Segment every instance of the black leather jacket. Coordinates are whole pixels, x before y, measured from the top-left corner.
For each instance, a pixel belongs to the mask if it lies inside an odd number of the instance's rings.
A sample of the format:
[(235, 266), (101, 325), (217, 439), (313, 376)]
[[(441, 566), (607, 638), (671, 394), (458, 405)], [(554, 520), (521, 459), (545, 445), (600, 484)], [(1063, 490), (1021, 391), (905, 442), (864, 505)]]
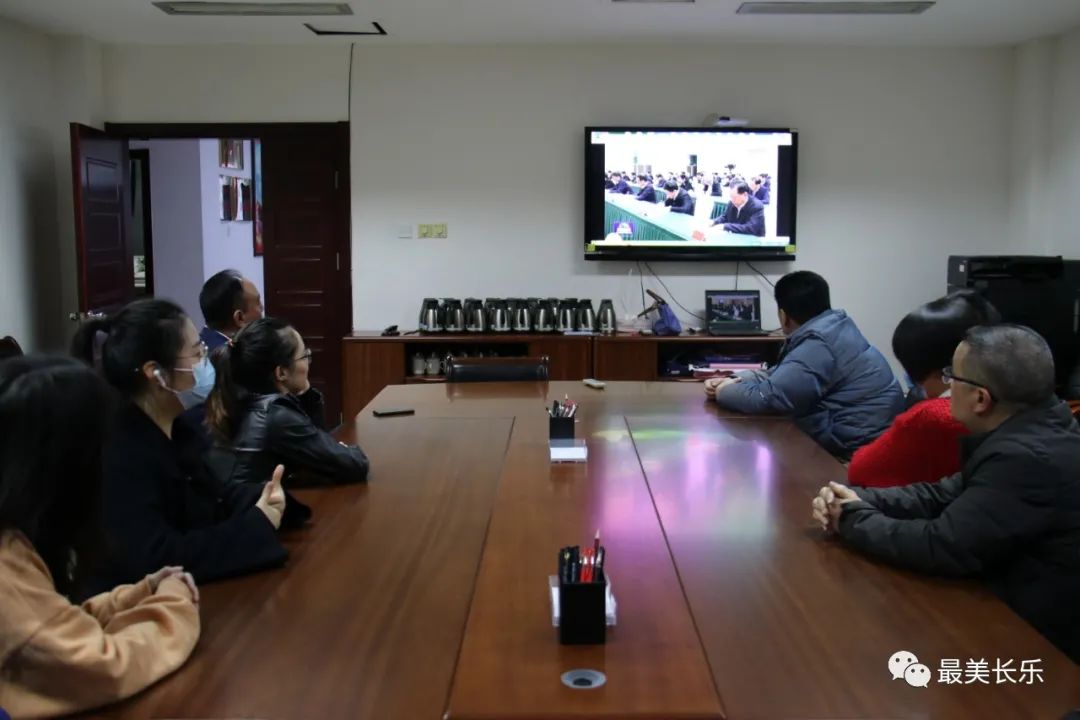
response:
[(323, 396), (313, 387), (301, 396), (271, 394), (258, 396), (249, 405), (231, 444), (217, 443), (209, 453), (207, 462), (216, 476), (223, 482), (264, 483), (270, 480), (275, 467), (282, 464), (292, 485), (328, 483), (334, 484), (365, 481), (367, 477), (370, 462), (360, 448), (340, 444), (325, 429)]

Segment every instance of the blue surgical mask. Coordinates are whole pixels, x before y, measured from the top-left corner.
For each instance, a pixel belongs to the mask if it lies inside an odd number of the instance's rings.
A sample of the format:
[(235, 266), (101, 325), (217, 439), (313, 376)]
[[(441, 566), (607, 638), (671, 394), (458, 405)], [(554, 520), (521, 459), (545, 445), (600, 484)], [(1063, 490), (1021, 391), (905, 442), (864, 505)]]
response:
[(189, 390), (178, 392), (177, 395), (185, 409), (189, 409), (206, 401), (215, 384), (216, 375), (214, 367), (207, 357), (203, 357), (198, 363), (191, 368), (175, 368), (182, 372), (191, 372), (194, 376), (195, 386)]

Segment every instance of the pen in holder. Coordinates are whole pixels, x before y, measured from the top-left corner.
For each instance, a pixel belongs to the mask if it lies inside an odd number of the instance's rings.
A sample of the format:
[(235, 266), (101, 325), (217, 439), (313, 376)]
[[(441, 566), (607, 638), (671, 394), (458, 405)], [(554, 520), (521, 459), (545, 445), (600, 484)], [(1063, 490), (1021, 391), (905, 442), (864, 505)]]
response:
[(558, 590), (559, 638), (560, 643), (570, 645), (593, 644), (604, 644), (606, 640), (608, 583), (603, 568), (603, 555), (601, 551), (599, 564), (593, 562), (591, 554), (581, 554), (578, 547), (560, 549), (559, 556)]
[(575, 436), (575, 417), (559, 417), (551, 416), (549, 419), (549, 440), (572, 440)]
[(567, 397), (565, 402), (554, 401), (548, 412), (549, 418), (549, 445), (551, 463), (582, 463), (587, 462), (588, 452), (586, 440), (575, 440), (575, 429), (577, 405)]

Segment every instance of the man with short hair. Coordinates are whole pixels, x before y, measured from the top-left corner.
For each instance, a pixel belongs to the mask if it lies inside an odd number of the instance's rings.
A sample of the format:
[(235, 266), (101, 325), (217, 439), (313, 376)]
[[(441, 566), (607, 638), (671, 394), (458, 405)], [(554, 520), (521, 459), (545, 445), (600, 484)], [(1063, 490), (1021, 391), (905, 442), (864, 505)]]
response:
[(608, 191), (614, 194), (632, 194), (632, 191), (629, 185), (623, 177), (621, 173), (615, 172), (612, 176), (612, 181), (613, 185)]
[(755, 176), (750, 183), (750, 187), (753, 197), (760, 201), (764, 205), (770, 204), (770, 189), (766, 187), (762, 176)]
[(687, 191), (683, 189), (673, 180), (669, 180), (664, 187), (666, 197), (664, 204), (671, 212), (689, 215), (693, 215), (695, 206), (693, 198)]
[(640, 191), (636, 194), (636, 199), (646, 202), (652, 203), (656, 203), (656, 193), (651, 180), (644, 175), (638, 175), (637, 180), (641, 187)]
[(1030, 328), (1014, 325), (972, 327), (956, 350), (945, 376), (952, 388), (951, 413), (973, 433), (961, 439), (962, 472), (939, 481), (891, 488), (855, 490), (833, 482), (812, 501), (814, 520), (852, 546), (877, 558), (908, 569), (948, 576), (976, 576), (985, 580), (997, 595), (1076, 662), (1080, 663), (1080, 625), (1075, 604), (1080, 594), (1080, 429), (1067, 406), (1054, 395), (1054, 361), (1047, 342)]
[(259, 291), (252, 281), (243, 277), (237, 270), (227, 269), (217, 273), (207, 280), (199, 295), (200, 306), (206, 325), (199, 336), (211, 352), (229, 341), (239, 330), (249, 323), (263, 316), (263, 308)]
[(713, 220), (712, 225), (720, 225), (724, 231), (735, 234), (751, 235), (763, 238), (766, 234), (766, 229), (764, 211), (764, 205), (752, 195), (750, 186), (743, 181), (737, 179), (729, 187), (729, 201), (722, 216)]
[(820, 275), (807, 271), (797, 271), (784, 276), (776, 283), (775, 292), (781, 326), (787, 338), (776, 364), (766, 371), (743, 373), (728, 380), (710, 379), (705, 384), (706, 393), (722, 407), (752, 415), (784, 415), (792, 417), (796, 425), (830, 453), (846, 459), (856, 450), (881, 435), (904, 406), (903, 393), (887, 361), (865, 338), (845, 311), (831, 309), (829, 285)]

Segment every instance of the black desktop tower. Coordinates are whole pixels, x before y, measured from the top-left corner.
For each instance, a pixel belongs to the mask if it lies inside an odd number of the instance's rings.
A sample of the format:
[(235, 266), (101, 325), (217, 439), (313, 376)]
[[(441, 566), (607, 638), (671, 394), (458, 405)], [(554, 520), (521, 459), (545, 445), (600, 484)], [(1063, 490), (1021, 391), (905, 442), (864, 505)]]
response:
[(1040, 333), (1047, 341), (1054, 355), (1058, 384), (1063, 385), (1080, 358), (1080, 261), (1046, 256), (950, 256), (948, 262), (948, 292), (966, 288), (977, 290), (997, 307), (1004, 322), (1026, 325)]

